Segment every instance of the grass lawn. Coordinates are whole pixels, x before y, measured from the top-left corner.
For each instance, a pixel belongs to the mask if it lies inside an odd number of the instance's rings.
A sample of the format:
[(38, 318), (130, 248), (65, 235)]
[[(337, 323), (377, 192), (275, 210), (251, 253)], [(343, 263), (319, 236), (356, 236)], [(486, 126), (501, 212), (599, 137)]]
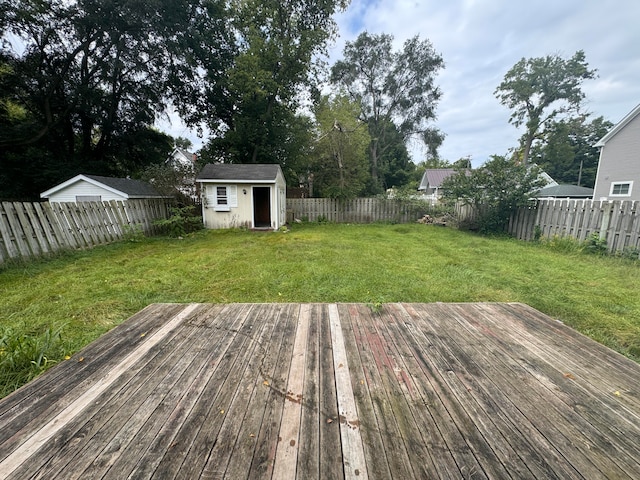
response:
[(15, 372), (26, 369), (28, 378), (77, 350), (152, 302), (359, 302), (373, 304), (388, 302), (524, 302), (631, 358), (640, 361), (640, 263), (618, 258), (602, 257), (504, 238), (488, 238), (447, 228), (419, 225), (364, 225), (298, 224), (288, 232), (202, 231), (184, 239), (154, 238), (136, 242), (123, 242), (54, 258), (6, 266), (0, 273), (0, 397), (26, 381)]

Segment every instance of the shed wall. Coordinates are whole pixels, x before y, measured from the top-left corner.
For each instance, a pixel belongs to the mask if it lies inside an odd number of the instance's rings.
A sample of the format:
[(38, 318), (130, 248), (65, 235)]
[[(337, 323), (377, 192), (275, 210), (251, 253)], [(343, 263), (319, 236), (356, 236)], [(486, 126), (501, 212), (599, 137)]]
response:
[(101, 196), (100, 201), (104, 202), (113, 200), (120, 201), (127, 200), (126, 196), (118, 195), (106, 189), (89, 183), (83, 180), (81, 180), (73, 184), (54, 193), (48, 198), (50, 202), (76, 202), (76, 196)]

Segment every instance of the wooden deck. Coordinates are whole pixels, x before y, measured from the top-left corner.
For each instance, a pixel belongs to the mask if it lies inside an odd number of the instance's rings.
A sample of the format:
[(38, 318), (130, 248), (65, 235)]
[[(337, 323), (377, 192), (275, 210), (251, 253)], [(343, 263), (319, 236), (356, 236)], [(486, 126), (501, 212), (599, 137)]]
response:
[(482, 478), (639, 479), (640, 471), (640, 366), (609, 350), (523, 304), (386, 304), (377, 314), (362, 304), (161, 305), (148, 307), (74, 356), (0, 402), (0, 479), (132, 479), (263, 478), (286, 479)]

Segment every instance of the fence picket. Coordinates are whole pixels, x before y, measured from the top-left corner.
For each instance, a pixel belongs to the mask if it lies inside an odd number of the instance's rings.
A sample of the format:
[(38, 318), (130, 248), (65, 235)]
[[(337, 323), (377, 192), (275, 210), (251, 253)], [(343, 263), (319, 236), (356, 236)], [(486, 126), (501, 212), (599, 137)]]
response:
[(7, 260), (21, 257), (25, 258), (58, 251), (62, 249), (91, 247), (121, 239), (127, 231), (126, 225), (140, 225), (146, 235), (156, 230), (152, 222), (159, 218), (166, 218), (168, 211), (167, 202), (163, 200), (149, 200), (139, 201), (135, 200), (129, 213), (127, 202), (47, 203), (0, 202), (0, 264)]

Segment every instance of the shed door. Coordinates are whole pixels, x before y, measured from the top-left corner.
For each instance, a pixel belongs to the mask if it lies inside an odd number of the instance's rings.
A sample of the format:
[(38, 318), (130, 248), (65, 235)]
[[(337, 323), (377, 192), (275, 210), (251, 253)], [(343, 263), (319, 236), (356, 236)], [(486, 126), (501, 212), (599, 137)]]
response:
[(271, 227), (271, 202), (270, 187), (253, 187), (253, 201), (254, 223), (254, 227), (257, 228)]

